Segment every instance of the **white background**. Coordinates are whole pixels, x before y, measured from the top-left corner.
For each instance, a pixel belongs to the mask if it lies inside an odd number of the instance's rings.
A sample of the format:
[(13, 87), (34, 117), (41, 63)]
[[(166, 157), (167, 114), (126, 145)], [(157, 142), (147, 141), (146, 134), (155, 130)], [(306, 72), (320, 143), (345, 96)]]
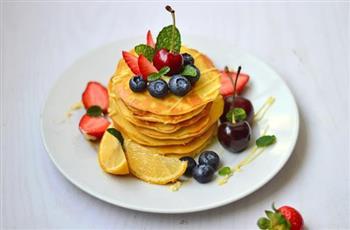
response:
[(216, 3), (212, 2), (172, 3), (177, 12), (177, 21), (185, 42), (187, 35), (199, 35), (228, 40), (234, 45), (259, 57), (272, 66), (285, 80), (295, 95), (300, 111), (300, 135), (293, 155), (279, 174), (265, 186), (248, 197), (224, 207), (204, 212), (182, 215), (168, 215), (150, 214), (127, 210), (105, 203), (86, 194), (67, 181), (57, 170), (46, 153), (40, 137), (39, 115), (47, 94), (62, 72), (78, 58), (94, 48), (115, 40), (143, 35), (148, 28), (156, 33), (164, 26), (172, 22), (169, 16), (163, 9), (165, 3), (79, 2), (72, 3), (46, 2), (4, 1), (2, 5), (1, 49), (1, 135), (1, 224), (3, 228), (77, 228), (152, 229), (256, 229), (256, 221), (274, 200), (278, 205), (289, 204), (300, 210), (304, 217), (307, 229), (350, 229), (349, 196), (349, 69), (349, 3), (296, 2), (292, 3), (270, 2), (256, 2)]

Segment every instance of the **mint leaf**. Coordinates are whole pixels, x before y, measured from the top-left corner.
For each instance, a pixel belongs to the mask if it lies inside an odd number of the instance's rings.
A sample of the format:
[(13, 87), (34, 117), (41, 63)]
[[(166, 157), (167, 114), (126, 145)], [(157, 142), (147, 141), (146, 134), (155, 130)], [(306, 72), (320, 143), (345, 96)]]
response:
[(190, 65), (186, 65), (183, 70), (181, 74), (181, 75), (191, 77), (195, 77), (197, 76), (197, 72), (195, 68), (194, 67)]
[[(172, 49), (171, 48), (173, 24), (168, 26), (164, 27), (159, 33), (157, 37), (156, 45), (156, 49), (158, 50), (164, 48), (168, 50)], [(174, 35), (173, 46), (172, 51), (179, 53), (180, 52), (181, 44), (181, 36), (179, 31), (175, 26), (175, 31)]]
[(87, 115), (94, 117), (96, 117), (101, 116), (102, 112), (102, 110), (99, 106), (95, 105), (90, 107), (87, 110)]
[(124, 139), (122, 135), (117, 129), (113, 128), (108, 128), (107, 131), (115, 137), (116, 137), (121, 144), (122, 146), (124, 142)]
[(226, 119), (231, 122), (234, 114), (234, 118), (236, 122), (245, 120), (247, 116), (245, 110), (241, 108), (234, 108), (230, 110), (226, 115)]
[(159, 79), (170, 71), (170, 68), (167, 66), (163, 67), (163, 68), (158, 71), (160, 72), (150, 74), (147, 78), (148, 81), (154, 81)]
[(274, 135), (264, 135), (266, 136), (262, 136), (257, 139), (256, 142), (257, 147), (266, 147), (275, 143), (276, 141), (276, 136)]
[(138, 55), (142, 55), (141, 54), (145, 56), (148, 60), (152, 62), (154, 54), (155, 54), (155, 49), (149, 46), (144, 44), (141, 44), (134, 47), (135, 51)]
[(230, 167), (224, 166), (226, 167), (221, 168), (218, 173), (220, 176), (223, 176), (231, 174), (232, 172)]

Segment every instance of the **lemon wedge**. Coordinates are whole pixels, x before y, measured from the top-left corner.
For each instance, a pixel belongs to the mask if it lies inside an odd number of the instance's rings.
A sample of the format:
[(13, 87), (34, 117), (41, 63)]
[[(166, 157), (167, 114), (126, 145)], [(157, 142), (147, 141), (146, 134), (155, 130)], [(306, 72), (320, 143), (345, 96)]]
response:
[(122, 146), (117, 138), (107, 131), (104, 134), (100, 143), (98, 154), (99, 162), (101, 167), (105, 172), (118, 175), (122, 175), (129, 174), (129, 169), (128, 165)]
[(179, 177), (183, 175), (187, 167), (187, 161), (181, 161), (177, 158), (173, 157), (169, 157), (153, 153), (148, 149), (130, 140), (125, 140), (124, 144), (129, 165), (131, 173), (138, 178), (150, 183), (159, 184), (166, 184), (170, 182), (175, 182)]

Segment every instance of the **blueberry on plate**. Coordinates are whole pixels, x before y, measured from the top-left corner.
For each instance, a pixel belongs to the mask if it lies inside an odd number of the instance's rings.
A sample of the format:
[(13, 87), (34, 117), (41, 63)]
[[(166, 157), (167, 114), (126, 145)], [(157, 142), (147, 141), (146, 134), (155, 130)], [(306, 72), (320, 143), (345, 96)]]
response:
[(180, 160), (183, 161), (187, 161), (188, 163), (187, 162), (187, 167), (185, 173), (184, 173), (185, 175), (190, 177), (191, 175), (192, 177), (192, 172), (193, 168), (197, 165), (196, 161), (191, 157), (187, 156), (185, 157), (181, 157)]
[(213, 176), (215, 172), (215, 171), (210, 165), (202, 164), (203, 165), (198, 165), (194, 168), (192, 172), (193, 178), (199, 182), (200, 183), (207, 183), (212, 180)]
[(183, 53), (182, 55), (184, 64), (185, 65), (191, 64), (192, 66), (194, 63), (194, 59), (191, 55), (187, 53)]
[(192, 65), (191, 65), (196, 71), (196, 76), (186, 76), (186, 77), (190, 82), (193, 87), (194, 85), (199, 79), (201, 75), (200, 71), (196, 66)]
[(142, 78), (142, 76), (137, 75), (135, 76), (134, 76), (130, 79), (129, 84), (130, 89), (134, 92), (141, 92), (145, 90), (147, 86), (147, 82)]
[(185, 77), (181, 75), (173, 75), (170, 80), (169, 83), (169, 88), (172, 93), (178, 96), (183, 96), (187, 94), (191, 89), (191, 84), (189, 80)]
[(198, 159), (200, 165), (208, 165), (212, 167), (215, 171), (218, 167), (220, 162), (220, 158), (219, 158), (218, 154), (212, 151), (204, 151), (204, 152), (200, 154), (199, 159), (199, 161)]
[(151, 81), (148, 85), (148, 90), (150, 94), (154, 97), (158, 98), (162, 98), (166, 96), (168, 93), (168, 87), (167, 83), (163, 80), (161, 79), (157, 79), (159, 80)]

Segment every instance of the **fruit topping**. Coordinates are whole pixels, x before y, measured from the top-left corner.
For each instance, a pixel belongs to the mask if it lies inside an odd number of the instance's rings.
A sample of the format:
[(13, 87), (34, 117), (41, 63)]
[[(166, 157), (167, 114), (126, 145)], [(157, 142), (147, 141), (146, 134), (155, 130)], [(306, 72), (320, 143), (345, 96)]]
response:
[(148, 30), (147, 35), (146, 42), (147, 40), (147, 45), (153, 48), (155, 48), (155, 42), (154, 42), (152, 34), (150, 30)]
[(141, 44), (134, 47), (135, 51), (138, 55), (142, 55), (141, 54), (144, 56), (151, 62), (153, 58), (155, 52), (154, 48), (153, 48), (149, 46), (144, 44)]
[(237, 72), (229, 72), (225, 70), (223, 71), (221, 71), (221, 86), (220, 91), (221, 95), (226, 96), (233, 95), (234, 93), (238, 94), (241, 93), (248, 82), (250, 77), (246, 74), (239, 74), (236, 87), (236, 92), (234, 92), (234, 88), (232, 84), (231, 85), (231, 81), (236, 81)]
[(211, 181), (214, 175), (215, 171), (210, 165), (203, 164), (201, 165), (197, 165), (197, 166), (193, 168), (192, 175), (193, 173), (193, 178), (197, 180), (200, 183), (207, 183)]
[(147, 87), (147, 83), (142, 77), (142, 76), (137, 75), (135, 76), (134, 76), (130, 79), (129, 84), (130, 89), (134, 92), (140, 92), (144, 91)]
[(122, 54), (123, 58), (130, 69), (134, 74), (139, 75), (141, 74), (139, 67), (138, 61), (138, 57), (128, 52), (124, 51), (122, 51)]
[(187, 94), (191, 89), (191, 84), (189, 80), (185, 77), (181, 75), (176, 75), (172, 76), (169, 82), (169, 87), (171, 92), (176, 95), (179, 96), (183, 96)]
[(139, 69), (141, 73), (141, 74), (146, 81), (147, 79), (147, 77), (153, 73), (159, 72), (158, 71), (154, 66), (145, 56), (141, 55), (140, 55), (138, 59), (138, 63)]
[(97, 82), (91, 81), (90, 83), (89, 81), (82, 95), (82, 101), (84, 105), (85, 108), (87, 109), (93, 106), (99, 106), (102, 110), (102, 111), (106, 113), (108, 108), (109, 103), (108, 92), (106, 88), (101, 84)]
[(252, 125), (254, 117), (254, 108), (252, 104), (249, 100), (245, 98), (240, 96), (235, 96), (233, 99), (233, 96), (229, 96), (229, 97), (224, 98), (224, 109), (223, 114), (220, 118), (220, 121), (223, 122), (228, 121), (228, 115), (229, 111), (232, 111), (232, 109), (239, 108), (243, 109), (245, 111), (246, 117), (244, 120), (248, 121), (250, 125)]
[(158, 98), (162, 98), (166, 96), (168, 93), (168, 87), (167, 83), (163, 80), (161, 79), (157, 79), (159, 80), (151, 81), (148, 85), (148, 90), (150, 94), (154, 97)]
[(81, 119), (79, 123), (79, 128), (80, 130), (88, 140), (97, 140), (101, 138), (106, 130), (110, 124), (110, 122), (105, 117), (101, 116), (90, 116), (92, 115), (85, 114)]
[(191, 55), (187, 53), (184, 53), (182, 54), (184, 65), (193, 65), (194, 63), (194, 59)]
[(175, 20), (175, 12), (170, 6), (166, 6), (166, 10), (170, 12), (172, 16), (173, 20), (173, 25), (168, 26), (163, 28), (157, 37), (157, 41), (156, 45), (157, 51), (153, 58), (153, 63), (155, 67), (159, 70), (165, 66), (171, 67), (168, 75), (169, 76), (180, 73), (183, 67), (183, 57), (179, 53), (181, 46), (181, 39), (179, 31), (176, 27)]
[(276, 229), (287, 230), (299, 230), (303, 229), (304, 222), (302, 217), (300, 213), (294, 208), (289, 206), (283, 206), (277, 209), (275, 208), (273, 203), (272, 207), (273, 211), (267, 210), (265, 211), (267, 218), (266, 217), (262, 217), (258, 220), (257, 224), (260, 229), (265, 229), (272, 230)]
[(199, 156), (199, 160), (198, 161), (200, 165), (205, 164), (210, 166), (215, 170), (217, 169), (220, 163), (220, 159), (217, 153), (216, 153), (212, 151), (205, 151)]
[(185, 66), (181, 74), (182, 75), (186, 77), (190, 82), (193, 87), (195, 84), (199, 79), (201, 74), (200, 75), (200, 70), (195, 66), (191, 64)]
[(180, 160), (183, 161), (187, 161), (187, 168), (184, 174), (185, 175), (190, 177), (191, 175), (192, 177), (192, 173), (194, 166), (195, 168), (197, 164), (196, 161), (191, 157), (187, 156), (185, 157), (181, 157)]

